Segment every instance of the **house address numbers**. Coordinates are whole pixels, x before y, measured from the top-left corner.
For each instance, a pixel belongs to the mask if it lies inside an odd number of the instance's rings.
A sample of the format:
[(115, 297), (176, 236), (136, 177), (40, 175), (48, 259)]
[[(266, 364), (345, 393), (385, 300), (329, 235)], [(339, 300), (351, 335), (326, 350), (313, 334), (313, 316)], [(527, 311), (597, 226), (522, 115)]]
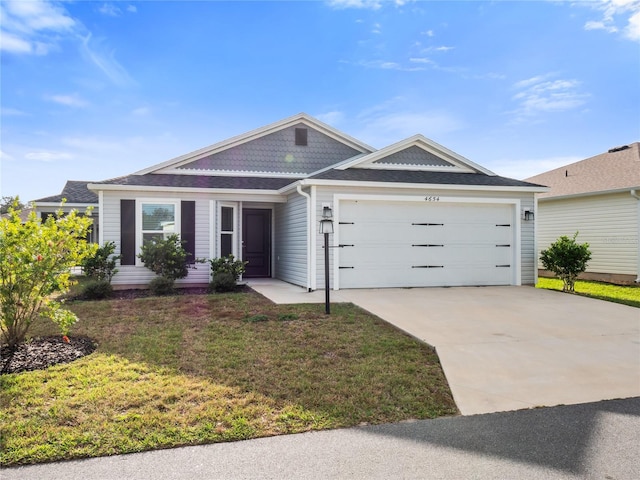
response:
[(430, 202), (438, 202), (440, 201), (440, 197), (438, 196), (426, 196), (425, 199), (425, 201)]

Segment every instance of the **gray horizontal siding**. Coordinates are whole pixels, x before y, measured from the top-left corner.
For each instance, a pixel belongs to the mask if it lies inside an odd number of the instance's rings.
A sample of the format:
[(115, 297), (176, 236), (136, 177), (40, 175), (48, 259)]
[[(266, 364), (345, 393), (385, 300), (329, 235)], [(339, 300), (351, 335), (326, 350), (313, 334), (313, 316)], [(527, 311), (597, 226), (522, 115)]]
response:
[(289, 195), (287, 204), (277, 204), (275, 210), (275, 243), (274, 247), (275, 263), (275, 277), (284, 281), (305, 287), (307, 286), (307, 209), (306, 198), (298, 193)]
[[(120, 199), (135, 199), (139, 201), (152, 198), (165, 199), (196, 200), (196, 226), (195, 253), (197, 258), (209, 258), (209, 224), (210, 220), (209, 205), (209, 200), (202, 196), (184, 196), (152, 193), (148, 192), (141, 193), (129, 192), (105, 192), (103, 196), (103, 242), (113, 241), (116, 246), (115, 254), (120, 254)], [(142, 265), (128, 266), (118, 265), (118, 272), (111, 282), (115, 285), (130, 285), (140, 286), (148, 284), (156, 275)], [(195, 269), (190, 269), (188, 277), (177, 281), (178, 285), (209, 283), (209, 271), (206, 264), (197, 264)]]

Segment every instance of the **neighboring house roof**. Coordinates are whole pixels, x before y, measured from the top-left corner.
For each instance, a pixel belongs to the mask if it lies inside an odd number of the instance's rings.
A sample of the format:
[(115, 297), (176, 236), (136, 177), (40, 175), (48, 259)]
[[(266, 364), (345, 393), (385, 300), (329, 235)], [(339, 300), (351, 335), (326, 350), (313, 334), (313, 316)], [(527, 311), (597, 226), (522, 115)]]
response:
[(551, 191), (539, 195), (540, 199), (609, 192), (635, 188), (640, 189), (640, 143), (636, 142), (625, 146), (614, 148), (605, 153), (594, 156), (526, 179), (528, 181), (549, 186)]
[[(34, 208), (28, 207), (19, 211), (19, 217), (22, 223), (25, 223), (28, 219), (29, 216), (32, 211), (34, 211)], [(11, 217), (9, 213), (5, 213), (0, 216), (0, 218), (7, 218)]]
[(67, 204), (98, 204), (98, 195), (94, 192), (88, 189), (87, 186), (90, 182), (86, 181), (73, 181), (71, 180), (66, 182), (65, 186), (60, 194), (42, 198), (34, 201), (37, 207), (43, 204), (51, 203), (60, 204), (64, 198)]

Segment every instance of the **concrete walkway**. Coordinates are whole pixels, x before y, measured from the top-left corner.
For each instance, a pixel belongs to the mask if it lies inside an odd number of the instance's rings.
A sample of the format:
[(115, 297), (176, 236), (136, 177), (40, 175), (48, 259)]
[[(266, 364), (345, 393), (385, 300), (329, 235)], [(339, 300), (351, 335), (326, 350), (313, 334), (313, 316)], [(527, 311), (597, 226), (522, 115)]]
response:
[(640, 398), (464, 417), (445, 418), (290, 435), (245, 441), (162, 450), (133, 454), (15, 468), (0, 470), (2, 480), (141, 480), (206, 479), (210, 480), (273, 479), (319, 480), (332, 479), (488, 479), (551, 480), (605, 479), (628, 480), (640, 478)]
[[(449, 288), (340, 290), (331, 294), (331, 302), (352, 302), (436, 348), (458, 407), (464, 415), (640, 396), (640, 309), (598, 300), (528, 287), (459, 287)], [(276, 303), (324, 303), (324, 291), (307, 292), (301, 288), (275, 280), (250, 281), (250, 286)]]

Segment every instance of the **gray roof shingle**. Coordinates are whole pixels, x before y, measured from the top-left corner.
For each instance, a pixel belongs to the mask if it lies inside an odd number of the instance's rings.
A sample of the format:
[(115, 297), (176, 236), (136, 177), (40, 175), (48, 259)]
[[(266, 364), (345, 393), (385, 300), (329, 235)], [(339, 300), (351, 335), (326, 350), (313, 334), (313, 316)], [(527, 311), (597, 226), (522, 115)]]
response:
[(355, 168), (344, 170), (329, 170), (310, 177), (314, 179), (371, 182), (399, 183), (434, 184), (451, 185), (508, 187), (540, 187), (541, 185), (504, 177), (487, 175), (482, 173), (440, 172), (398, 170), (360, 169)]
[(142, 175), (131, 175), (112, 179), (100, 182), (92, 182), (96, 184), (135, 186), (172, 187), (181, 188), (238, 189), (261, 190), (277, 190), (297, 180), (296, 178), (239, 177), (237, 176), (209, 176), (166, 174), (146, 174)]
[(41, 203), (61, 203), (64, 198), (68, 204), (98, 204), (98, 196), (95, 192), (88, 190), (87, 185), (92, 182), (84, 181), (74, 181), (70, 180), (66, 182), (61, 194), (42, 198), (34, 201), (36, 204)]

